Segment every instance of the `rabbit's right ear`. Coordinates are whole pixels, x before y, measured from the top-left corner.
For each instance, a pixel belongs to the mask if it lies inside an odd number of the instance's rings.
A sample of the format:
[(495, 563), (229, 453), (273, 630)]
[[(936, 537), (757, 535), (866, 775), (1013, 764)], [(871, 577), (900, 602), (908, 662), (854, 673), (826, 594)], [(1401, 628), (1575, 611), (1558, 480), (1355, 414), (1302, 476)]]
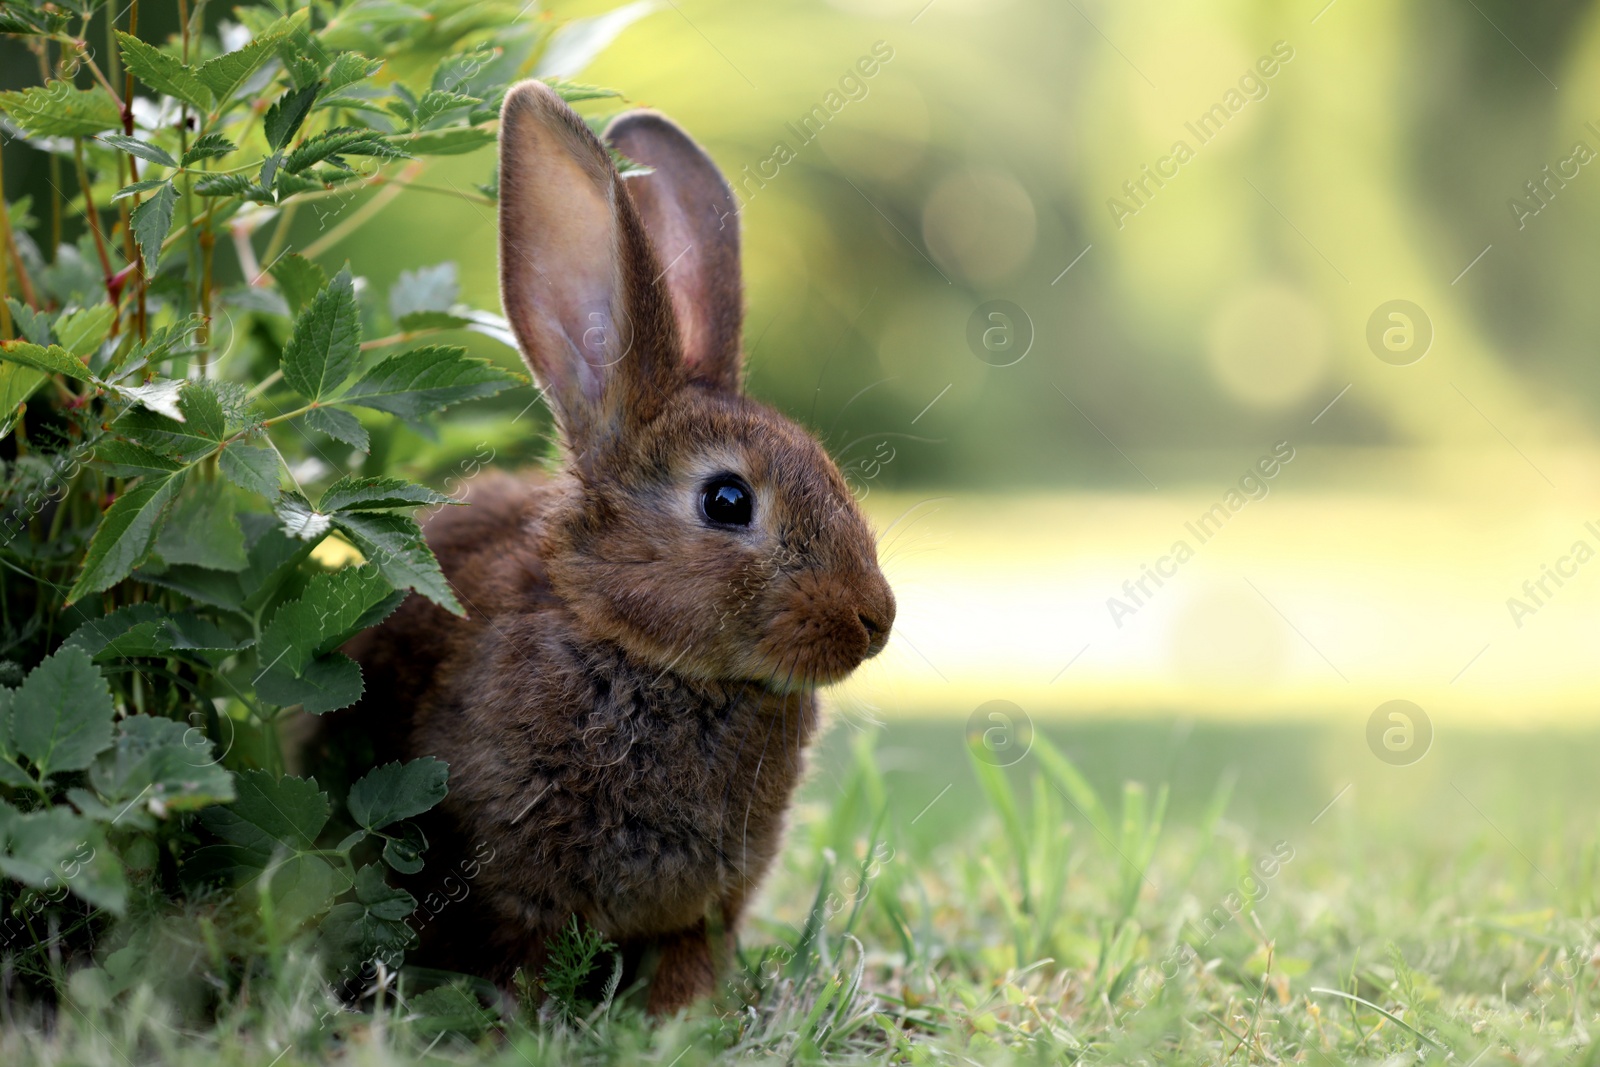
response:
[(569, 445), (579, 455), (609, 439), (625, 437), (628, 422), (649, 419), (679, 382), (679, 346), (670, 304), (645, 229), (607, 153), (580, 118), (544, 83), (528, 80), (510, 90), (502, 107), (500, 138), (500, 266), (502, 303), (528, 365), (544, 387)]

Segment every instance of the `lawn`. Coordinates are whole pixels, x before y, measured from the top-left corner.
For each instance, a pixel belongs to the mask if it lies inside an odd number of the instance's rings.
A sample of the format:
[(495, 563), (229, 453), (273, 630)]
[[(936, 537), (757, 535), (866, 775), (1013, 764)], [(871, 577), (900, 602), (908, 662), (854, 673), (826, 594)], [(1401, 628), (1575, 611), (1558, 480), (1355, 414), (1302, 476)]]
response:
[(78, 976), (58, 1017), (9, 1019), (0, 1039), (0, 1061), (10, 1064), (645, 1063), (681, 1065), (756, 1060), (838, 1063), (1596, 1063), (1600, 1050), (1592, 1030), (1600, 941), (1595, 928), (1595, 734), (1441, 732), (1421, 762), (1393, 767), (1368, 751), (1362, 723), (1250, 727), (1156, 718), (1050, 724), (969, 747), (961, 721), (838, 722), (820, 748), (783, 857), (753, 911), (722, 1002), (649, 1026), (625, 989), (604, 997), (610, 956), (573, 940), (572, 996), (539, 1017), (492, 1005), (436, 975), (402, 972), (359, 1012), (341, 1011), (300, 946), (281, 945), (211, 1017), (198, 1018), (169, 1002), (173, 973), (134, 976), (113, 999), (102, 975)]

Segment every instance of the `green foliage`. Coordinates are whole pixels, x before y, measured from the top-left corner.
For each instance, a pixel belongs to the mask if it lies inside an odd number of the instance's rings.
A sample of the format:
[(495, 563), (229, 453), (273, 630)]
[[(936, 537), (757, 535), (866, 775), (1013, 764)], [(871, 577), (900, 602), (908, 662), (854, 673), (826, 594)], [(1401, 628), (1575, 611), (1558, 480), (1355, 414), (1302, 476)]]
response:
[(416, 594), (462, 612), (412, 513), (453, 502), (420, 482), (410, 443), (438, 437), (440, 411), (527, 385), (498, 315), (460, 303), (453, 264), (413, 265), (391, 294), (377, 292), (333, 247), (363, 223), (362, 199), (415, 182), (432, 156), (467, 153), (495, 143), (499, 102), (512, 82), (534, 73), (556, 27), (518, 0), (421, 0), (410, 7), (328, 0), (283, 13), (268, 3), (229, 7), (224, 43), (204, 31), (217, 21), (200, 3), (186, 32), (155, 40), (127, 8), (65, 0), (41, 7), (0, 0), (0, 32), (36, 55), (42, 83), (0, 93), (0, 119), (31, 140), (7, 139), (5, 162), (39, 151), (68, 167), (46, 211), (26, 199), (5, 206), (0, 286), (0, 896), (8, 997), (17, 974), (27, 995), (124, 998), (179, 945), (203, 946), (213, 994), (230, 997), (269, 970), (310, 953), (330, 975), (402, 965), (419, 903), (391, 879), (431, 873), (420, 817), (446, 796), (449, 768), (433, 759), (363, 768), (358, 753), (324, 781), (296, 775), (288, 723), (356, 704), (367, 684), (341, 646)]

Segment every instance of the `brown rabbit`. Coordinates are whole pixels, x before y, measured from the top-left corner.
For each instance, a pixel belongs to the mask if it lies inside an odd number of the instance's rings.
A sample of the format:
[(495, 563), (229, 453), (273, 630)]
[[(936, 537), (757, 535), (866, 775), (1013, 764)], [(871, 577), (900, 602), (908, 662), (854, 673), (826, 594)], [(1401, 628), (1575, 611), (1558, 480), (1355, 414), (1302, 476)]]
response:
[(713, 163), (680, 129), (654, 112), (630, 111), (609, 125), (608, 142), (654, 172), (624, 181), (585, 124), (545, 84), (525, 81), (505, 98), (500, 143), (502, 300), (521, 347), (556, 416), (566, 457), (558, 472), (476, 478), (463, 508), (445, 509), (427, 523), (427, 537), (469, 616), (459, 620), (417, 596), (354, 646), (369, 685), (361, 721), (381, 724), (380, 755), (439, 757), (449, 763), (449, 794), (430, 827), (429, 870), (449, 869), (449, 856), (491, 852), (462, 903), (450, 905), (424, 933), (423, 960), (507, 982), (518, 967), (539, 974), (551, 936), (576, 916), (622, 946), (629, 970), (654, 957), (647, 1010), (668, 1013), (713, 990), (715, 971), (707, 923), (731, 931), (780, 845), (783, 818), (818, 721), (816, 687), (840, 680), (887, 642), (896, 601), (877, 564), (874, 536), (824, 448), (797, 424), (741, 394), (741, 288), (736, 203)]

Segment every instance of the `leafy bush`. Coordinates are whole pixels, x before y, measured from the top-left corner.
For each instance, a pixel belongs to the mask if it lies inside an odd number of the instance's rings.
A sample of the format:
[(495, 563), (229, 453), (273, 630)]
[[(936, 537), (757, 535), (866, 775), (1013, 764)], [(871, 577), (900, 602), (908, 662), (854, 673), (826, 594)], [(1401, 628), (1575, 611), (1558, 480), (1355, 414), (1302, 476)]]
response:
[[(461, 612), (411, 513), (450, 498), (390, 473), (397, 425), (428, 432), (439, 412), (527, 381), (454, 345), (413, 342), (465, 330), (510, 343), (503, 319), (459, 303), (451, 264), (407, 272), (380, 305), (348, 264), (329, 278), (319, 260), (435, 158), (490, 146), (506, 87), (553, 60), (578, 68), (625, 19), (554, 27), (517, 0), (420, 0), (410, 5), (316, 0), (285, 17), (269, 5), (241, 7), (209, 33), (200, 0), (171, 40), (147, 40), (112, 24), (121, 14), (92, 0), (58, 0), (38, 7), (0, 1), (0, 30), (37, 56), (44, 83), (0, 95), (7, 132), (50, 157), (60, 199), (40, 210), (27, 198), (6, 205), (0, 235), (0, 565), (0, 955), (38, 991), (55, 990), (75, 965), (97, 960), (85, 981), (112, 997), (158, 965), (182, 977), (181, 945), (199, 950), (212, 986), (238, 982), (253, 960), (318, 950), (329, 973), (396, 966), (412, 942), (416, 901), (385, 875), (420, 871), (427, 844), (410, 820), (445, 796), (447, 767), (431, 759), (373, 769), (341, 797), (286, 771), (282, 731), (297, 709), (317, 715), (353, 705), (364, 690), (359, 666), (337, 649), (414, 594)], [(351, 209), (307, 247), (291, 250), (296, 209), (335, 198)], [(550, 78), (572, 101), (616, 94)], [(497, 183), (488, 165), (474, 198), (492, 207)], [(77, 241), (54, 241), (81, 218)]]

